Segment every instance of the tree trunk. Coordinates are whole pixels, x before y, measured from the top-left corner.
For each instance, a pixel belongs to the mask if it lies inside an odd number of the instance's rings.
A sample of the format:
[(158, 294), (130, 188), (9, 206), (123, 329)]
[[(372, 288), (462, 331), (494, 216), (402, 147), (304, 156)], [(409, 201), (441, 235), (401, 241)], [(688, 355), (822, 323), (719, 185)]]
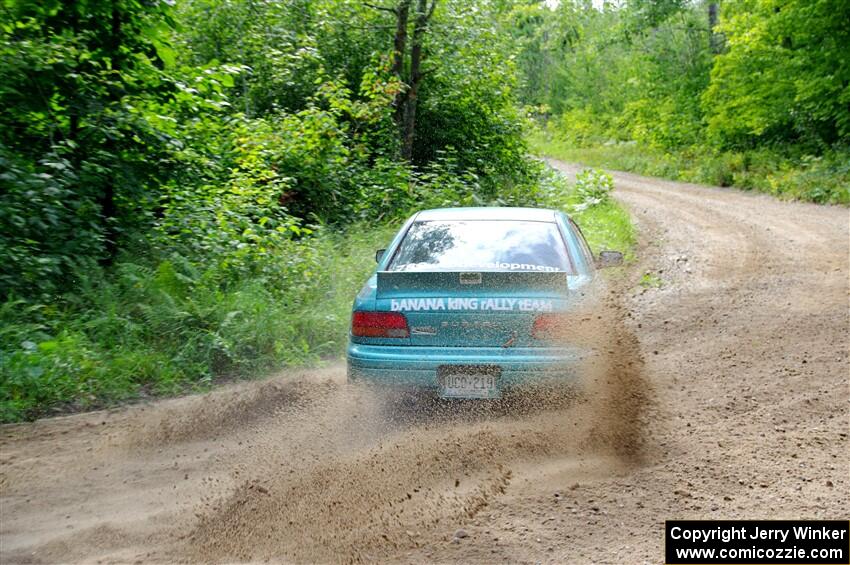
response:
[(401, 155), (404, 160), (410, 161), (412, 157), (415, 132), (415, 120), (418, 90), (418, 83), (414, 83), (408, 91), (404, 110), (402, 136), (402, 151)]
[(720, 54), (722, 46), (721, 38), (715, 33), (715, 29), (718, 23), (718, 13), (719, 11), (717, 2), (710, 2), (708, 5), (708, 13), (709, 35), (710, 50), (712, 54)]
[[(102, 265), (111, 265), (117, 256), (118, 246), (118, 238), (117, 221), (118, 211), (116, 203), (115, 185), (118, 180), (115, 170), (108, 172), (107, 178), (100, 195), (99, 202), (104, 233), (105, 255), (101, 260)], [(117, 0), (113, 0), (110, 27), (110, 39), (109, 46), (113, 69), (120, 74), (123, 64), (123, 56), (121, 52), (122, 35), (122, 14)], [(122, 94), (121, 89), (111, 88), (109, 98), (112, 103), (116, 104), (120, 101)], [(105, 148), (112, 156), (117, 156), (118, 149), (114, 140), (109, 139), (105, 144)]]
[(402, 0), (393, 8), (363, 2), (369, 7), (394, 14), (396, 19), (396, 28), (393, 47), (392, 72), (404, 86), (394, 97), (394, 119), (399, 132), (401, 144), (401, 158), (408, 161), (412, 158), (415, 133), (416, 110), (419, 85), (424, 74), (421, 70), (423, 55), (423, 38), (426, 32), (427, 26), (436, 6), (437, 0), (416, 0), (414, 26), (411, 44), (409, 69), (405, 72), (405, 60), (407, 44), (410, 10), (414, 0)]
[[(404, 60), (407, 38), (407, 30), (411, 0), (402, 0), (395, 10), (397, 23), (394, 44), (393, 62), (392, 71), (399, 80), (404, 83)], [(400, 129), (404, 119), (406, 91), (401, 91), (396, 94), (394, 101), (395, 113), (394, 119)]]
[(415, 125), (418, 90), (423, 74), (421, 70), (422, 54), (422, 44), (427, 25), (436, 4), (436, 0), (431, 0), (430, 6), (427, 0), (417, 0), (416, 17), (411, 48), (410, 73), (404, 108), (402, 131), (402, 158), (408, 161), (412, 158), (415, 135)]

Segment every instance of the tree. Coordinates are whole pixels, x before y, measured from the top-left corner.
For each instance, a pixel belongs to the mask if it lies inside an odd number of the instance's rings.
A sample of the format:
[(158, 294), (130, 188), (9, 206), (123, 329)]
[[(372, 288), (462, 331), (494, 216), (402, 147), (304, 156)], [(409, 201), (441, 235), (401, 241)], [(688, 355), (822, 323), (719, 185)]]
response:
[(726, 52), (717, 56), (711, 73), (711, 84), (703, 96), (703, 104), (707, 114), (709, 133), (723, 144), (746, 146), (769, 141), (802, 141), (810, 144), (821, 145), (850, 140), (850, 7), (845, 0), (748, 0), (723, 5), (719, 29), (726, 37)]
[(396, 96), (394, 103), (395, 107), (395, 119), (400, 135), (402, 159), (408, 161), (412, 158), (414, 147), (416, 123), (416, 114), (420, 84), (426, 73), (422, 70), (424, 37), (438, 0), (416, 0), (413, 17), (413, 32), (408, 53), (407, 45), (410, 10), (413, 5), (413, 0), (401, 0), (395, 7), (391, 8), (369, 4), (367, 6), (394, 14), (396, 21), (393, 42), (393, 72), (405, 87)]
[(91, 0), (84, 2), (9, 0), (4, 7), (4, 20), (0, 33), (0, 155), (7, 173), (0, 178), (0, 231), (3, 241), (0, 287), (29, 291), (46, 289), (81, 264), (95, 258), (107, 264), (115, 259), (122, 236), (145, 219), (138, 213), (148, 185), (161, 172), (155, 163), (164, 140), (149, 128), (134, 106), (141, 97), (168, 98), (170, 87), (162, 72), (170, 53), (162, 40), (163, 30), (170, 26), (169, 6), (164, 2), (147, 2), (140, 0)]

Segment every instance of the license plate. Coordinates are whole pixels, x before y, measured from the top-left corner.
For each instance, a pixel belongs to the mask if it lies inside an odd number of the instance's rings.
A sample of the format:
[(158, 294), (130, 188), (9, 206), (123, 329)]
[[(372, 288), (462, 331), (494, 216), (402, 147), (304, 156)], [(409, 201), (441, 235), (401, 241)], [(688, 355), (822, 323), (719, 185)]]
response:
[(498, 396), (498, 371), (485, 369), (470, 368), (458, 369), (447, 368), (442, 372), (441, 379), (442, 396), (452, 398), (492, 398)]

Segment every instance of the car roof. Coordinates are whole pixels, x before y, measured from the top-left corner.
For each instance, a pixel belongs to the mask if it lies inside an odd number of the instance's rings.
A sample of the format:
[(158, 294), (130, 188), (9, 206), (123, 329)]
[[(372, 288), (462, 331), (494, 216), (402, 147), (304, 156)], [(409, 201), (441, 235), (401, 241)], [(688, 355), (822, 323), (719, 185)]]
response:
[(454, 220), (516, 220), (550, 222), (555, 222), (557, 211), (547, 209), (520, 207), (460, 207), (458, 208), (445, 208), (425, 210), (419, 212), (415, 217), (415, 221)]

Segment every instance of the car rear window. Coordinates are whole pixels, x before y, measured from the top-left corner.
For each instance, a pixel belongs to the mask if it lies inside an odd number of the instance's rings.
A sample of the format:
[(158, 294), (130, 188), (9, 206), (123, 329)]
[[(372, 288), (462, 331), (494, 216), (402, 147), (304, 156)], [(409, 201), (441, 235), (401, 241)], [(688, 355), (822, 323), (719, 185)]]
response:
[(469, 220), (465, 221), (423, 221), (413, 223), (405, 236), (389, 266), (389, 271), (526, 271), (571, 272), (571, 265), (564, 242), (557, 225), (550, 222), (491, 220)]

